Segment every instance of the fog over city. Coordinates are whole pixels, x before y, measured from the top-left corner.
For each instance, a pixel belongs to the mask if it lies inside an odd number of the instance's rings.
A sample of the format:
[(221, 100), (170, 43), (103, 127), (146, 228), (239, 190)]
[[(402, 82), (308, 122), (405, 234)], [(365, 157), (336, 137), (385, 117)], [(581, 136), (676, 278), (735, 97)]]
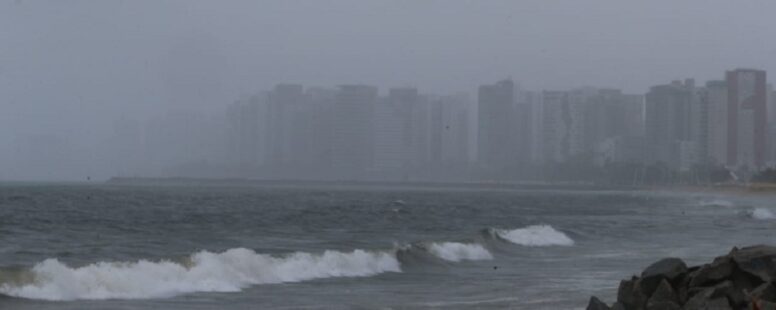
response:
[(775, 1), (374, 1), (352, 0), (330, 1), (75, 1), (0, 0), (0, 180), (98, 181), (118, 177), (172, 177), (325, 180), (438, 181), (586, 181), (640, 184), (668, 182), (720, 182), (741, 179), (776, 164), (776, 100), (768, 76), (776, 72)]

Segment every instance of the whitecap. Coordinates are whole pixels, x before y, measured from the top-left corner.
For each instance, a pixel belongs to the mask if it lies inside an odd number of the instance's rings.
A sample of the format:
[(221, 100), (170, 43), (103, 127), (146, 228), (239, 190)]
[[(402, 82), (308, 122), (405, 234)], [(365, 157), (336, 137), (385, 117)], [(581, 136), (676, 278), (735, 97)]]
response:
[(493, 259), (492, 255), (486, 248), (479, 244), (475, 243), (442, 242), (441, 242), (433, 243), (428, 247), (428, 251), (435, 256), (448, 261), (457, 262), (465, 260), (488, 260)]
[(513, 230), (498, 229), (494, 229), (497, 236), (508, 241), (519, 245), (528, 246), (569, 246), (574, 245), (575, 242), (564, 233), (555, 229), (551, 226), (547, 225), (533, 225)]
[(760, 207), (753, 209), (749, 214), (753, 219), (762, 220), (769, 220), (776, 219), (776, 216), (770, 209)]
[(350, 252), (328, 251), (316, 254), (299, 252), (283, 256), (260, 254), (246, 248), (234, 248), (221, 253), (203, 251), (193, 254), (189, 257), (190, 263), (185, 265), (170, 261), (100, 262), (81, 267), (70, 267), (55, 259), (47, 259), (30, 269), (34, 280), (30, 283), (20, 284), (0, 283), (0, 293), (15, 297), (49, 300), (107, 299), (141, 299), (166, 297), (195, 292), (237, 292), (250, 285), (292, 282), (334, 277), (365, 277), (387, 272), (401, 272), (400, 265), (393, 252), (375, 252), (356, 250)]

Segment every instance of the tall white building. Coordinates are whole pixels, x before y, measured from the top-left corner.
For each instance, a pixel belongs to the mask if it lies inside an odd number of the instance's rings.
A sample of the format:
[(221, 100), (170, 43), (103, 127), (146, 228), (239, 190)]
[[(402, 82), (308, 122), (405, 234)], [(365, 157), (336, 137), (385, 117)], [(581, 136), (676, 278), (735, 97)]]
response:
[(763, 70), (741, 69), (726, 72), (726, 78), (728, 93), (728, 145), (727, 162), (729, 166), (741, 168), (758, 169), (764, 166), (767, 146), (767, 115), (766, 74)]
[(337, 93), (333, 107), (334, 119), (332, 137), (332, 167), (336, 177), (343, 179), (357, 179), (365, 177), (367, 170), (371, 167), (373, 158), (373, 113), (378, 91), (376, 87), (365, 85), (341, 85)]
[(693, 81), (688, 79), (683, 83), (676, 80), (670, 84), (652, 87), (646, 96), (645, 111), (645, 124), (646, 142), (650, 147), (650, 162), (663, 163), (673, 168), (677, 168), (681, 158), (689, 158), (689, 154), (680, 154), (689, 150), (688, 144), (682, 142), (692, 141), (692, 106), (695, 90)]
[(727, 84), (723, 81), (710, 81), (706, 83), (705, 92), (701, 100), (705, 100), (708, 110), (708, 120), (707, 124), (708, 140), (708, 156), (711, 164), (724, 165), (727, 163), (727, 135), (728, 129), (727, 125), (728, 121)]

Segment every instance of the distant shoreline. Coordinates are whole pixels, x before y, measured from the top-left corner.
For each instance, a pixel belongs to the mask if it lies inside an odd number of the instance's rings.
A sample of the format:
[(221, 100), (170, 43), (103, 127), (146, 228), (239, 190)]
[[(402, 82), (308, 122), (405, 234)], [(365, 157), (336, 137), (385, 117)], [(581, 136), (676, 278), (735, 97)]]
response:
[(104, 184), (134, 186), (207, 186), (222, 187), (231, 186), (256, 187), (301, 188), (369, 188), (444, 189), (522, 190), (643, 190), (648, 188), (633, 186), (611, 185), (584, 183), (552, 183), (530, 182), (487, 182), (483, 181), (471, 182), (412, 181), (365, 181), (343, 180), (289, 180), (279, 179), (273, 180), (230, 178), (185, 178), (181, 177), (159, 178), (131, 177), (112, 177)]

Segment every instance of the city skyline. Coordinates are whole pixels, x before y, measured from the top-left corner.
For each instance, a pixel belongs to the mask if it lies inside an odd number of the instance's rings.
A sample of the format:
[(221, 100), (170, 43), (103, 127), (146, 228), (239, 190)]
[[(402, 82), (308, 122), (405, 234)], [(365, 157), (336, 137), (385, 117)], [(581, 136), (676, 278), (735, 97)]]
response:
[[(65, 179), (106, 178), (118, 176), (168, 177), (177, 176), (223, 178), (397, 180), (541, 180), (547, 177), (547, 168), (571, 163), (600, 167), (610, 164), (653, 164), (662, 161), (678, 171), (688, 171), (696, 165), (712, 165), (756, 171), (776, 163), (773, 143), (765, 140), (776, 128), (772, 113), (775, 97), (770, 83), (766, 86), (765, 71), (750, 69), (732, 69), (719, 79), (697, 84), (693, 78), (651, 87), (645, 94), (628, 94), (619, 89), (589, 87), (566, 90), (526, 90), (510, 78), (480, 85), (476, 97), (464, 92), (431, 95), (416, 87), (381, 88), (363, 84), (348, 84), (327, 88), (281, 83), (270, 89), (236, 99), (219, 113), (164, 113), (146, 120), (121, 118), (114, 121), (113, 128), (91, 152), (90, 159), (76, 158), (74, 145), (54, 134), (18, 136), (15, 148), (19, 154), (38, 153), (34, 156), (24, 156), (16, 171), (6, 168), (3, 179), (24, 179), (19, 167), (34, 167), (56, 171), (58, 161), (73, 169)], [(739, 96), (732, 90), (737, 82), (745, 95)], [(47, 160), (46, 156), (58, 156), (59, 161)], [(47, 178), (44, 173), (31, 179)]]

